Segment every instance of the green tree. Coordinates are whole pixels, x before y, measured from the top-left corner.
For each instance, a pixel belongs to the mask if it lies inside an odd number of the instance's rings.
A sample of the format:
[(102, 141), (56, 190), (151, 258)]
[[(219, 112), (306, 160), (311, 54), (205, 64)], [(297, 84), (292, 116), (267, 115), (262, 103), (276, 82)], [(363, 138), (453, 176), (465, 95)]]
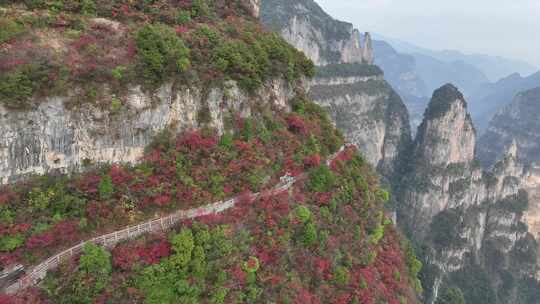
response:
[(191, 229), (183, 229), (180, 233), (174, 236), (171, 241), (173, 251), (175, 254), (171, 258), (176, 265), (184, 269), (190, 263), (195, 246), (193, 234)]
[(28, 106), (27, 102), (48, 80), (48, 66), (41, 64), (27, 64), (11, 72), (0, 74), (0, 102), (3, 102), (6, 106), (14, 108), (23, 108)]
[(311, 222), (309, 222), (304, 226), (302, 240), (304, 244), (304, 245), (309, 246), (314, 244), (317, 240), (317, 230), (315, 224)]
[(137, 50), (139, 55), (144, 77), (150, 84), (158, 84), (162, 82), (168, 74), (175, 72), (183, 72), (187, 70), (190, 64), (189, 55), (189, 50), (186, 46), (183, 40), (178, 37), (171, 27), (161, 24), (147, 25), (141, 28), (136, 34), (136, 38)]
[(335, 284), (343, 286), (347, 284), (348, 284), (350, 278), (350, 274), (348, 269), (346, 267), (340, 266), (334, 270), (332, 277)]
[(111, 264), (111, 254), (103, 248), (92, 243), (86, 243), (83, 247), (83, 255), (80, 257), (76, 282), (73, 285), (73, 297), (69, 302), (76, 303), (91, 303), (93, 298), (102, 292), (111, 280), (112, 265)]
[(1, 18), (0, 21), (0, 44), (2, 44), (24, 33), (25, 29), (23, 25), (17, 22), (10, 19), (5, 18)]
[(92, 16), (96, 15), (96, 14), (97, 9), (94, 0), (82, 0), (81, 3), (81, 12), (83, 15)]
[(24, 244), (24, 238), (21, 234), (17, 234), (15, 235), (9, 235), (1, 236), (0, 239), (0, 252), (7, 252), (12, 251), (17, 248)]
[(302, 223), (306, 223), (307, 222), (311, 219), (312, 215), (310, 210), (305, 206), (301, 205), (300, 205), (296, 207), (296, 215), (300, 220)]
[(99, 184), (98, 185), (98, 189), (100, 197), (103, 200), (107, 200), (111, 198), (114, 193), (114, 185), (112, 181), (112, 178), (107, 174), (102, 177), (102, 178)]
[(318, 167), (311, 170), (309, 176), (308, 186), (312, 191), (319, 192), (329, 192), (334, 187), (336, 180), (335, 176), (326, 165), (322, 165)]
[(190, 263), (191, 265), (191, 270), (195, 277), (202, 279), (206, 276), (206, 257), (204, 248), (201, 246), (195, 246), (193, 252), (193, 257)]
[(111, 274), (112, 268), (110, 260), (111, 255), (108, 251), (101, 247), (92, 243), (86, 243), (83, 247), (83, 255), (80, 257), (78, 270), (86, 274), (91, 274), (97, 276), (107, 276)]

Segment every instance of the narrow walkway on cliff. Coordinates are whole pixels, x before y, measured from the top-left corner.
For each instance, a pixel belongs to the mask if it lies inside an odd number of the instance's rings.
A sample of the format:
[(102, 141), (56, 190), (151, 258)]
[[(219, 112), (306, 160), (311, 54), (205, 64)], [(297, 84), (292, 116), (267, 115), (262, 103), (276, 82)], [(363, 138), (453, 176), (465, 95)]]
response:
[[(46, 277), (48, 271), (56, 268), (63, 262), (82, 252), (83, 246), (88, 243), (92, 243), (106, 247), (113, 247), (121, 241), (132, 239), (147, 233), (162, 231), (168, 230), (183, 220), (192, 219), (215, 214), (219, 214), (236, 206), (238, 202), (248, 199), (253, 200), (257, 199), (262, 193), (249, 194), (249, 197), (242, 195), (232, 198), (226, 201), (222, 201), (196, 208), (185, 210), (181, 210), (169, 215), (120, 230), (93, 238), (63, 251), (53, 256), (32, 268), (14, 283), (10, 285), (3, 291), (7, 294), (14, 294), (21, 290), (37, 284)], [(271, 193), (288, 190), (295, 182), (303, 178), (305, 174), (294, 177), (287, 175), (280, 177), (281, 182), (270, 190)], [(326, 164), (329, 166), (333, 160), (337, 158), (341, 152), (350, 147), (356, 147), (351, 144), (346, 144), (327, 159)]]

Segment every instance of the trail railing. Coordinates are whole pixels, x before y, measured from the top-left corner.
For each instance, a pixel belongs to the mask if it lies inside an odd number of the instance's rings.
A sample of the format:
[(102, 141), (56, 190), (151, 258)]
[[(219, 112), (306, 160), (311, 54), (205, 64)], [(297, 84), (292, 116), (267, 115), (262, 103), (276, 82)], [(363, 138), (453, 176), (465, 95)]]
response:
[[(153, 232), (166, 231), (178, 223), (183, 220), (196, 218), (214, 214), (218, 214), (234, 207), (240, 199), (240, 196), (228, 200), (188, 210), (181, 210), (169, 215), (120, 230), (93, 238), (63, 251), (53, 256), (32, 268), (14, 283), (5, 288), (3, 292), (7, 294), (14, 294), (28, 287), (35, 285), (45, 278), (48, 271), (56, 268), (62, 263), (81, 253), (84, 245), (88, 243), (93, 243), (108, 248), (114, 247), (119, 242), (136, 238), (144, 234)], [(272, 189), (272, 191), (283, 191), (288, 189), (299, 179), (288, 175), (279, 178), (281, 182)], [(337, 152), (327, 159), (327, 166), (343, 151), (352, 145), (345, 145)], [(255, 199), (261, 194), (257, 193), (251, 195), (251, 199)]]

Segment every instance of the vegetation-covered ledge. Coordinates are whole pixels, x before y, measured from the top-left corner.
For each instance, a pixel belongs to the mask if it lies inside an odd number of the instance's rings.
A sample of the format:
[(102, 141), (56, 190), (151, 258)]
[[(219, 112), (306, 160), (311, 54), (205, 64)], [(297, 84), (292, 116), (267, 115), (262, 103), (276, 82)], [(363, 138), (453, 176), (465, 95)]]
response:
[(0, 103), (9, 108), (22, 109), (31, 107), (40, 100), (39, 96), (64, 95), (67, 90), (74, 87), (82, 88), (77, 94), (77, 102), (98, 102), (104, 106), (115, 107), (125, 102), (124, 97), (127, 85), (141, 84), (149, 91), (172, 79), (180, 79), (182, 83), (193, 84), (223, 83), (227, 79), (236, 80), (245, 90), (255, 90), (266, 80), (277, 77), (293, 81), (305, 75), (313, 75), (314, 69), (311, 62), (277, 35), (262, 31), (257, 21), (251, 15), (249, 1), (209, 1), (201, 0), (180, 2), (172, 4), (165, 0), (144, 2), (122, 1), (41, 1), (2, 1), (0, 17)]

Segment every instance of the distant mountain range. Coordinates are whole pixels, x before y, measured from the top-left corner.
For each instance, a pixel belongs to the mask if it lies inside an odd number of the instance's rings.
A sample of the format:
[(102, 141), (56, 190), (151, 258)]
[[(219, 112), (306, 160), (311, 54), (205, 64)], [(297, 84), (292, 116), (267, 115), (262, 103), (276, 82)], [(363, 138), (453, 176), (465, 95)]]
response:
[(452, 62), (461, 61), (473, 66), (484, 73), (492, 83), (511, 74), (516, 73), (526, 76), (538, 71), (539, 68), (523, 60), (516, 60), (498, 56), (494, 56), (482, 54), (465, 54), (457, 50), (447, 50), (437, 51), (417, 46), (413, 44), (396, 39), (379, 36), (377, 38), (387, 42), (399, 52), (410, 54), (417, 54), (429, 56), (442, 61), (452, 63)]
[(478, 129), (482, 132), (495, 113), (510, 102), (518, 92), (540, 86), (540, 72), (534, 74), (538, 69), (532, 65), (522, 61), (518, 61), (496, 56), (482, 55), (467, 55), (455, 50), (441, 51), (430, 50), (399, 40), (386, 38), (376, 34), (373, 43), (376, 64), (382, 68), (389, 83), (397, 90), (409, 109), (412, 127), (416, 127), (421, 120), (425, 108), (433, 91), (446, 83), (451, 83), (460, 88), (469, 102), (471, 114)]
[(540, 164), (540, 122), (540, 87), (520, 92), (515, 96), (510, 104), (506, 105), (499, 111), (498, 111), (490, 122), (486, 132), (479, 140), (479, 144), (477, 154), (485, 167), (489, 167), (493, 165), (504, 157), (504, 151), (514, 144), (516, 145), (517, 153), (523, 162)]
[(373, 40), (375, 63), (383, 69), (386, 78), (393, 87), (397, 90), (409, 109), (411, 121), (413, 129), (421, 122), (424, 111), (428, 103), (432, 92), (436, 89), (447, 83), (452, 83), (461, 89), (465, 95), (469, 96), (472, 92), (476, 92), (479, 87), (489, 82), (489, 80), (482, 71), (473, 66), (462, 61), (448, 62), (430, 56), (417, 53), (408, 54), (399, 52), (388, 43), (381, 40)]
[(540, 86), (540, 72), (524, 77), (516, 73), (510, 75), (494, 83), (490, 83), (482, 85), (476, 90), (471, 98), (470, 107), (471, 105), (471, 112), (477, 126), (480, 130), (484, 130), (493, 116), (504, 107), (510, 103), (518, 93), (535, 88)]

